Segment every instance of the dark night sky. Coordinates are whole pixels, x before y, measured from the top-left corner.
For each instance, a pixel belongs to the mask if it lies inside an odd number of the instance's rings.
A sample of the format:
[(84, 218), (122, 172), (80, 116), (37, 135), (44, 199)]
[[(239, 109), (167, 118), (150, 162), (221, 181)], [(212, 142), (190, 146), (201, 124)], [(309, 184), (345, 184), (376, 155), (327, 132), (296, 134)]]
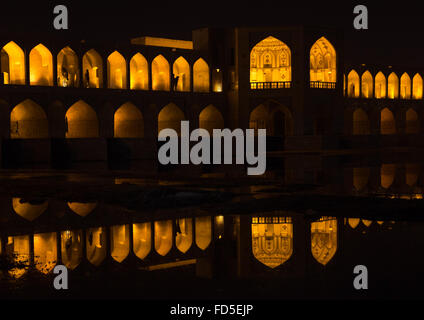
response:
[[(377, 63), (399, 65), (424, 66), (424, 2), (401, 1), (402, 5), (387, 1), (316, 1), (312, 2), (298, 1), (249, 1), (218, 0), (211, 2), (200, 0), (195, 2), (181, 1), (156, 1), (148, 2), (144, 0), (132, 1), (100, 1), (96, 0), (68, 1), (33, 1), (25, 5), (21, 1), (6, 5), (0, 12), (0, 26), (2, 30), (49, 33), (65, 37), (82, 39), (99, 38), (120, 40), (143, 35), (167, 36), (177, 38), (190, 39), (192, 29), (200, 27), (263, 26), (304, 24), (337, 27), (345, 29), (346, 47), (354, 61), (366, 63)], [(55, 31), (52, 26), (53, 16), (53, 7), (57, 4), (66, 4), (69, 10), (70, 31)], [(353, 7), (358, 4), (367, 5), (369, 12), (369, 31), (358, 31), (353, 29)]]

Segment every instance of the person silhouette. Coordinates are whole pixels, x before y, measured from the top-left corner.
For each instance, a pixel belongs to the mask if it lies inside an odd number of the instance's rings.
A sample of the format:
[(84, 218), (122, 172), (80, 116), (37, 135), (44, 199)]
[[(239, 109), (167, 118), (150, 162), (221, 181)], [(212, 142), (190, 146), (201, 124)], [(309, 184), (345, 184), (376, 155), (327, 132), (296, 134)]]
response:
[(89, 71), (87, 68), (85, 73), (86, 87), (89, 88), (90, 88), (90, 80)]
[(178, 75), (174, 77), (173, 86), (173, 90), (176, 91), (177, 89), (179, 77), (179, 75)]

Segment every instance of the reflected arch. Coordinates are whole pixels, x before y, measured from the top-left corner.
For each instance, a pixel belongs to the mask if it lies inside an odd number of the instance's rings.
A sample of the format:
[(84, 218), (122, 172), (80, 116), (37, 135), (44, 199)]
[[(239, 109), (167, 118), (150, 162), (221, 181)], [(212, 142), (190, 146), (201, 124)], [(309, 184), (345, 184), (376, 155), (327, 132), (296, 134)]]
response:
[(165, 221), (155, 221), (154, 226), (154, 243), (156, 252), (160, 255), (164, 256), (168, 254), (172, 247), (173, 230), (172, 225), (172, 220), (167, 220)]
[(127, 89), (127, 76), (126, 59), (117, 51), (115, 51), (109, 55), (107, 59), (107, 66), (108, 84), (108, 88), (117, 89)]
[(196, 217), (195, 220), (195, 240), (197, 247), (201, 249), (202, 250), (206, 250), (207, 248), (210, 244), (212, 240), (212, 222), (211, 217), (207, 216), (208, 217)]
[(75, 52), (69, 47), (64, 47), (59, 53), (57, 57), (57, 68), (58, 86), (65, 87), (79, 87), (80, 75), (78, 58)]
[(119, 225), (111, 227), (111, 239), (110, 237), (111, 245), (111, 255), (113, 259), (119, 263), (125, 260), (128, 255), (130, 250), (129, 245), (130, 240), (129, 239), (129, 225)]
[(144, 259), (151, 252), (152, 244), (152, 238), (151, 225), (150, 221), (145, 223), (141, 223), (133, 224), (133, 250), (135, 255), (140, 259)]
[(99, 266), (106, 258), (106, 233), (103, 227), (99, 227), (95, 228), (89, 228), (86, 232), (86, 252), (87, 260), (95, 266)]
[(158, 117), (158, 135), (161, 130), (168, 128), (175, 130), (179, 136), (181, 133), (181, 121), (185, 120), (185, 116), (183, 111), (177, 106), (173, 103), (169, 103), (159, 112)]
[(84, 79), (83, 83), (85, 88), (103, 88), (103, 62), (102, 58), (98, 52), (93, 49), (91, 49), (83, 55), (83, 79)]
[(261, 104), (251, 111), (249, 119), (249, 128), (254, 129), (256, 135), (258, 129), (267, 129), (267, 136), (288, 136), (293, 134), (293, 120), (292, 115), (289, 109), (281, 105), (275, 108), (271, 112), (269, 107), (263, 104)]
[(46, 114), (42, 107), (37, 104), (33, 101), (29, 99), (22, 102), (14, 107), (10, 115), (10, 135), (11, 139), (41, 139), (48, 138), (49, 135), (48, 122)]
[(97, 202), (86, 203), (76, 202), (68, 202), (67, 204), (68, 206), (72, 211), (80, 216), (84, 217), (91, 213), (97, 206)]
[(149, 78), (148, 63), (145, 57), (140, 53), (136, 53), (130, 61), (130, 89), (135, 90), (149, 90)]
[(99, 127), (98, 122), (97, 115), (93, 108), (82, 100), (80, 100), (73, 104), (67, 111), (65, 116), (66, 138), (94, 138), (99, 136)]
[(15, 42), (11, 41), (4, 46), (1, 50), (1, 70), (3, 77), (3, 84), (21, 85), (25, 85), (25, 57), (24, 52)]
[(82, 230), (78, 230), (74, 231), (68, 230), (61, 232), (61, 260), (62, 264), (66, 266), (68, 269), (73, 270), (78, 267), (82, 260), (83, 256)]
[(382, 187), (386, 189), (391, 188), (389, 187), (393, 184), (395, 177), (396, 169), (396, 165), (394, 164), (382, 164), (380, 171), (380, 182)]
[(12, 207), (16, 214), (29, 221), (33, 221), (36, 219), (46, 211), (48, 207), (48, 201), (36, 201), (38, 202), (30, 201), (25, 201), (23, 200), (25, 199), (13, 197), (15, 198), (12, 198)]
[(37, 270), (43, 274), (47, 274), (51, 272), (57, 263), (57, 236), (55, 232), (50, 233), (34, 234), (34, 262)]
[(52, 54), (43, 44), (39, 44), (31, 50), (29, 55), (30, 73), (30, 84), (40, 86), (53, 86), (53, 67)]
[(144, 123), (143, 116), (141, 112), (135, 105), (130, 102), (127, 102), (117, 109), (114, 115), (114, 138), (142, 138), (144, 135)]
[(337, 227), (337, 219), (334, 217), (321, 217), (319, 221), (313, 222), (311, 224), (311, 247), (312, 255), (316, 260), (318, 262), (324, 266), (333, 258), (337, 250), (338, 244)]
[(159, 91), (169, 91), (170, 89), (170, 69), (168, 61), (161, 55), (158, 55), (152, 62), (152, 90)]
[(177, 248), (180, 252), (185, 253), (189, 250), (192, 244), (193, 240), (193, 228), (192, 219), (190, 218), (184, 218), (180, 219), (176, 219), (176, 231), (175, 244)]

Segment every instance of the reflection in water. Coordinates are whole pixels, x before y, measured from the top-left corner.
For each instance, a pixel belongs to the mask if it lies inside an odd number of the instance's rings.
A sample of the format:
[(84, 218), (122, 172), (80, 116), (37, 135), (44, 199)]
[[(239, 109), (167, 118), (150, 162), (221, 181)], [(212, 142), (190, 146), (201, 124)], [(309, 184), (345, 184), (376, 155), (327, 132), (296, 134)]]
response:
[(39, 217), (43, 212), (45, 212), (48, 206), (48, 202), (46, 201), (41, 202), (43, 203), (37, 204), (33, 204), (29, 202), (23, 202), (21, 198), (13, 198), (12, 201), (13, 208), (16, 213), (25, 219), (29, 221), (32, 221)]
[(133, 224), (133, 249), (135, 254), (138, 258), (143, 259), (148, 255), (151, 250), (151, 223), (150, 222), (144, 223)]
[(270, 268), (274, 268), (282, 264), (290, 258), (293, 252), (293, 225), (290, 217), (254, 217), (252, 220), (252, 248), (253, 254), (256, 259)]
[(192, 219), (190, 218), (185, 218), (181, 219), (176, 220), (176, 238), (175, 240), (177, 249), (183, 253), (185, 253), (188, 251), (192, 244), (193, 236), (192, 232), (193, 228), (192, 223)]
[(411, 186), (411, 187), (417, 184), (420, 167), (418, 164), (406, 164), (406, 178), (405, 176), (406, 181), (405, 181), (407, 185)]
[(71, 210), (77, 214), (83, 217), (87, 216), (90, 213), (96, 208), (97, 204), (96, 202), (92, 203), (86, 203), (72, 202), (68, 202), (68, 205)]
[(211, 242), (212, 238), (212, 228), (211, 217), (198, 217), (196, 218), (195, 219), (195, 224), (196, 244), (200, 249), (204, 250), (208, 247)]
[(333, 257), (336, 252), (337, 248), (337, 219), (334, 217), (321, 217), (319, 221), (311, 223), (311, 248), (313, 257), (320, 263), (325, 266)]
[(370, 174), (370, 168), (362, 167), (364, 168), (354, 168), (353, 171), (353, 184), (356, 190), (359, 191), (363, 190), (366, 186), (367, 186)]
[(395, 164), (382, 164), (381, 169), (381, 186), (386, 189), (388, 189), (393, 183), (395, 178), (396, 166)]
[(160, 255), (164, 256), (171, 250), (172, 246), (172, 222), (171, 220), (167, 220), (165, 221), (155, 221), (154, 227), (155, 229), (155, 249)]
[(34, 236), (34, 261), (37, 269), (42, 273), (47, 274), (53, 269), (57, 262), (57, 237), (55, 232), (50, 233), (36, 234)]
[(370, 220), (361, 219), (362, 223), (367, 227), (369, 227), (372, 223), (372, 221)]
[(76, 268), (80, 263), (82, 259), (83, 255), (82, 248), (82, 230), (76, 231), (61, 231), (61, 246), (62, 264), (66, 266), (67, 268), (72, 270)]
[(10, 275), (15, 278), (20, 278), (26, 271), (29, 264), (29, 257), (30, 253), (29, 246), (29, 238), (28, 234), (23, 236), (9, 236), (6, 247), (6, 254), (13, 257), (13, 261), (17, 266), (9, 271)]
[(360, 219), (358, 218), (348, 218), (348, 223), (351, 228), (354, 229), (359, 225)]
[(118, 262), (122, 262), (128, 256), (129, 252), (129, 225), (119, 225), (117, 226), (111, 226), (111, 252), (112, 258)]
[(96, 266), (100, 265), (106, 257), (106, 249), (105, 232), (103, 227), (99, 227), (97, 228), (91, 228), (87, 230), (86, 237), (86, 246), (87, 258), (89, 262)]

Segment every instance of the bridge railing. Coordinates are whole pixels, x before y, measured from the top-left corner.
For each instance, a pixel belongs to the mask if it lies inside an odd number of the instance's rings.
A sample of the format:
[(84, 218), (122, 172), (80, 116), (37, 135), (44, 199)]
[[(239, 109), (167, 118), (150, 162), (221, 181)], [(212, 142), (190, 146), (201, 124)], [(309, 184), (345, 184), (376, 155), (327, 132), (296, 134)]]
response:
[(336, 87), (336, 83), (334, 82), (327, 82), (315, 81), (311, 81), (310, 84), (310, 88), (328, 89), (335, 89)]
[(291, 82), (289, 81), (285, 81), (287, 82), (251, 82), (251, 89), (254, 90), (259, 90), (276, 89), (280, 89), (291, 88)]

